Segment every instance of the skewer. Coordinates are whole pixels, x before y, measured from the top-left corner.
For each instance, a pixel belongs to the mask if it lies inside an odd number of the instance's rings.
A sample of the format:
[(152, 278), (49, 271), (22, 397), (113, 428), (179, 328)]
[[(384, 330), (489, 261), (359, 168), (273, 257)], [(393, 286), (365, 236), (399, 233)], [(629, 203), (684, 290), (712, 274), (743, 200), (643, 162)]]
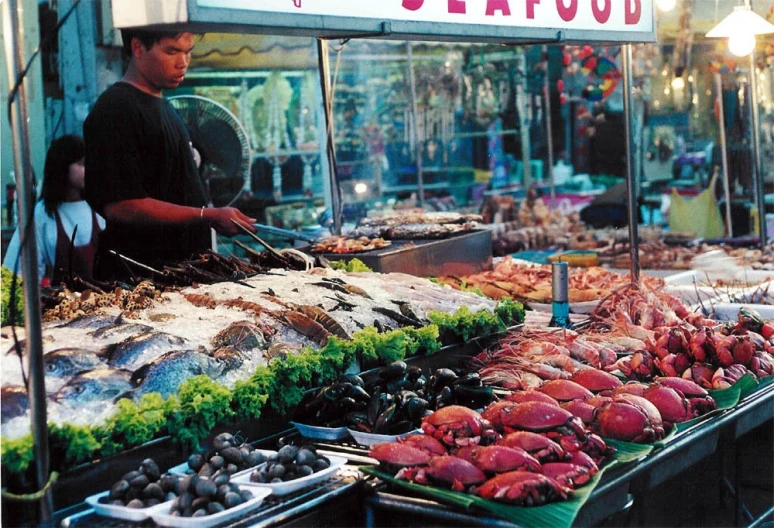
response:
[(248, 235), (254, 240), (265, 247), (269, 252), (282, 261), (285, 262), (288, 260), (274, 248), (254, 233), (248, 230), (245, 226), (233, 219), (230, 220), (242, 230), (242, 231)]
[(113, 250), (109, 250), (109, 254), (110, 253), (118, 257), (124, 261), (135, 265), (153, 273), (159, 275), (163, 276), (163, 273), (153, 268), (123, 255)]

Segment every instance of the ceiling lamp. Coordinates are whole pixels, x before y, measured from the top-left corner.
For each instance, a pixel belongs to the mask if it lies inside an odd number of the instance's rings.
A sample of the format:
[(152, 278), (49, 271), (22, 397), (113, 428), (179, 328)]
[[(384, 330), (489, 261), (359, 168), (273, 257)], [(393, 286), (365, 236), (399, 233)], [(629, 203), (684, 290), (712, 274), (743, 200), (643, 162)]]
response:
[(729, 50), (736, 56), (747, 56), (754, 50), (756, 35), (774, 33), (774, 26), (762, 17), (754, 12), (748, 4), (734, 7), (733, 12), (726, 17), (705, 35), (710, 38), (729, 38)]
[(676, 0), (656, 0), (656, 3), (659, 10), (663, 12), (667, 12), (671, 11), (675, 8), (676, 4)]

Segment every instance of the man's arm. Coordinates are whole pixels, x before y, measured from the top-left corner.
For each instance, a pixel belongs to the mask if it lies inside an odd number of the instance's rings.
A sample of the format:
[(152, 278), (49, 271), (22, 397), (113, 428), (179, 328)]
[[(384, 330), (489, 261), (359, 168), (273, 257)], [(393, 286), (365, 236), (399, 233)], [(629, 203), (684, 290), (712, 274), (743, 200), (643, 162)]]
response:
[(230, 207), (212, 208), (200, 208), (178, 205), (151, 198), (144, 198), (114, 202), (104, 206), (104, 216), (110, 222), (132, 225), (162, 225), (173, 226), (196, 225), (213, 227), (218, 233), (228, 236), (232, 236), (242, 231), (231, 221), (236, 221), (253, 232), (257, 230), (252, 226), (256, 221), (235, 208)]

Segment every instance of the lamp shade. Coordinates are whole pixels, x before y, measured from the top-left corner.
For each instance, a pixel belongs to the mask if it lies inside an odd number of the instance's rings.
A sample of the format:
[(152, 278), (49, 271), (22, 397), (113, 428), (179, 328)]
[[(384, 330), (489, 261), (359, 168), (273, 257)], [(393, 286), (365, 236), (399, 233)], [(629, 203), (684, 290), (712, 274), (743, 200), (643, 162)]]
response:
[(749, 6), (744, 5), (735, 7), (733, 12), (727, 16), (707, 33), (705, 37), (714, 38), (726, 38), (741, 34), (756, 35), (774, 33), (774, 25), (770, 23), (762, 17), (754, 12)]

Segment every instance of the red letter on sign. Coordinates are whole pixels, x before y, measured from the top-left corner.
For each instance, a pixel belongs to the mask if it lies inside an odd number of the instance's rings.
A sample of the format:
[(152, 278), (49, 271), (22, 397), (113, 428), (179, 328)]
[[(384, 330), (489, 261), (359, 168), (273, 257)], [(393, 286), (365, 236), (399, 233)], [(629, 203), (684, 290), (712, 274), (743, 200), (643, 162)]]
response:
[(625, 24), (630, 25), (636, 24), (640, 21), (641, 11), (641, 0), (626, 0), (625, 19)]
[(562, 20), (566, 21), (570, 21), (574, 19), (576, 15), (577, 11), (578, 4), (577, 0), (569, 0), (570, 4), (569, 8), (564, 6), (564, 0), (556, 0), (557, 10)]
[(596, 21), (603, 24), (607, 22), (610, 16), (611, 12), (611, 0), (601, 0), (605, 6), (601, 11), (599, 8), (599, 4), (600, 0), (592, 0), (592, 10), (594, 17)]
[(409, 10), (415, 11), (422, 7), (424, 0), (403, 0), (402, 7)]
[(510, 11), (509, 7), (508, 0), (488, 0), (487, 3), (486, 16), (493, 16), (495, 10), (501, 11), (503, 16), (510, 16)]
[(527, 18), (530, 19), (534, 19), (535, 17), (535, 7), (534, 9), (535, 4), (539, 4), (541, 0), (526, 0), (527, 6), (526, 4), (527, 10)]
[(451, 13), (466, 14), (466, 8), (464, 0), (448, 0), (448, 11), (451, 15)]

